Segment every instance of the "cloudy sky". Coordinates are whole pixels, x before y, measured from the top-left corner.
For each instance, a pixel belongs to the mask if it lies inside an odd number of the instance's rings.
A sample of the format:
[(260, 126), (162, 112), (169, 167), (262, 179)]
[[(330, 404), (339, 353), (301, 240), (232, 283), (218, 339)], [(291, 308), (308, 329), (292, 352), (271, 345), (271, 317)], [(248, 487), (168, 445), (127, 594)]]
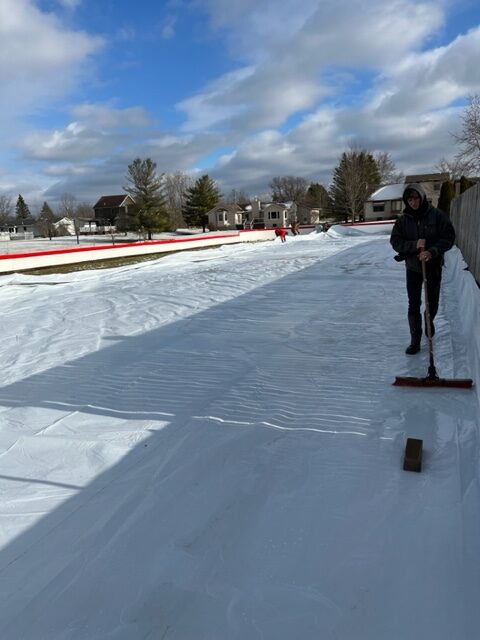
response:
[(34, 211), (46, 200), (54, 204), (64, 192), (72, 193), (80, 202), (93, 202), (102, 194), (121, 193), (128, 165), (135, 157), (153, 157), (161, 172), (187, 171), (195, 176), (207, 172), (227, 194), (234, 187), (252, 195), (265, 193), (273, 176), (296, 175), (328, 184), (340, 154), (352, 144), (390, 153), (398, 168), (406, 173), (434, 171), (441, 157), (452, 158), (455, 152), (451, 133), (458, 129), (467, 96), (480, 91), (480, 8), (476, 0), (169, 0), (0, 0), (0, 194), (23, 195)]

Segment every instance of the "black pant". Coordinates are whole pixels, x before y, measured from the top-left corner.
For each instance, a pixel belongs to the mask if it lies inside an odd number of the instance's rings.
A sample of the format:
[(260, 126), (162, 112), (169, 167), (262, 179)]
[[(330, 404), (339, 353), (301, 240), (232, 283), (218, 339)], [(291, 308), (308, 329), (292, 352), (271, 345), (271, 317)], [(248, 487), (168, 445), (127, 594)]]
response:
[[(420, 314), (422, 296), (423, 274), (410, 269), (406, 269), (406, 280), (408, 299), (408, 315), (415, 315)], [(427, 285), (429, 309), (431, 320), (435, 318), (438, 310), (442, 272), (442, 268), (440, 264), (435, 264), (431, 265), (427, 265)]]

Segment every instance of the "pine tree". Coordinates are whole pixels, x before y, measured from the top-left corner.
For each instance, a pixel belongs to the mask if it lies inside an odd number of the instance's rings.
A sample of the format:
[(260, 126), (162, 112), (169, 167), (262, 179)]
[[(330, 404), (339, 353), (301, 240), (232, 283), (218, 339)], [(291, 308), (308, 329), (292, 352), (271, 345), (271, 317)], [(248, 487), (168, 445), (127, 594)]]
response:
[(32, 216), (28, 206), (25, 202), (23, 197), (19, 194), (16, 205), (16, 214), (15, 218), (17, 223), (23, 225), (27, 224), (32, 222)]
[(206, 220), (206, 216), (209, 211), (214, 208), (221, 198), (221, 194), (215, 182), (208, 175), (204, 175), (197, 180), (193, 186), (187, 190), (186, 200), (183, 211), (183, 216), (185, 221), (188, 226), (197, 227), (202, 225), (205, 230)]
[(165, 205), (163, 175), (159, 176), (156, 172), (156, 163), (149, 158), (143, 160), (137, 157), (128, 167), (127, 184), (123, 189), (135, 200), (136, 211), (132, 216), (121, 222), (122, 230), (134, 230), (141, 229), (148, 233), (148, 238), (151, 239), (153, 232), (159, 232), (172, 229)]
[(55, 229), (54, 224), (56, 218), (52, 210), (46, 201), (44, 202), (37, 221), (37, 225), (43, 235), (48, 236), (50, 241), (55, 233)]
[(475, 182), (471, 180), (463, 175), (462, 175), (460, 179), (460, 194), (462, 193), (471, 187), (475, 185)]
[(335, 217), (347, 221), (350, 217), (352, 222), (363, 215), (364, 204), (367, 198), (380, 186), (381, 178), (375, 160), (372, 154), (365, 150), (354, 149), (342, 154), (339, 165), (335, 168), (330, 193), (332, 204), (332, 212)]
[(450, 210), (451, 202), (455, 196), (455, 188), (453, 182), (448, 180), (442, 183), (439, 196), (438, 204), (438, 208), (445, 212), (448, 216), (450, 214)]
[(318, 183), (311, 183), (307, 191), (305, 198), (305, 203), (309, 206), (313, 208), (318, 208), (324, 211), (328, 211), (331, 205), (330, 196), (326, 188), (322, 184)]

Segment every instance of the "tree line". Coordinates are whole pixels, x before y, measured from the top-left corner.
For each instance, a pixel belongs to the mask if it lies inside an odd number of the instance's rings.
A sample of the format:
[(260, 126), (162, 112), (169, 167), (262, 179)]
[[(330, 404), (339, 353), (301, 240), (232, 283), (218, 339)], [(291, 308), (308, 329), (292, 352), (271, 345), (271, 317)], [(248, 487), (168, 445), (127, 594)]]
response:
[[(223, 197), (215, 181), (206, 174), (194, 181), (180, 172), (172, 176), (158, 175), (155, 162), (151, 158), (143, 159), (137, 158), (128, 166), (127, 183), (123, 188), (132, 198), (136, 204), (117, 224), (118, 231), (143, 230), (148, 233), (170, 230), (172, 226), (172, 211), (176, 217), (175, 223), (180, 220), (188, 226), (205, 228), (207, 221), (207, 213), (219, 203), (245, 205), (251, 200), (244, 192), (233, 189), (227, 197)], [(365, 199), (382, 184), (386, 184), (394, 178), (398, 178), (393, 161), (387, 152), (374, 155), (363, 149), (352, 148), (342, 154), (339, 164), (335, 170), (331, 186), (328, 190), (324, 185), (295, 176), (275, 176), (270, 183), (270, 199), (275, 202), (293, 202), (308, 208), (318, 208), (323, 215), (339, 219), (348, 218), (354, 220), (362, 214)], [(175, 199), (172, 207), (172, 194)]]

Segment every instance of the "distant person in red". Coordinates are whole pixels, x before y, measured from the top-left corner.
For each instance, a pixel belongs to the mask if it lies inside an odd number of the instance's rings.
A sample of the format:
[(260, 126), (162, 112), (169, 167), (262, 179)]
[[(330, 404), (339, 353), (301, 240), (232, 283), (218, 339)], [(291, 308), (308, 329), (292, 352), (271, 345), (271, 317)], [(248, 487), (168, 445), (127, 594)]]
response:
[(275, 230), (275, 235), (278, 237), (280, 237), (282, 242), (286, 242), (287, 229), (277, 227)]

